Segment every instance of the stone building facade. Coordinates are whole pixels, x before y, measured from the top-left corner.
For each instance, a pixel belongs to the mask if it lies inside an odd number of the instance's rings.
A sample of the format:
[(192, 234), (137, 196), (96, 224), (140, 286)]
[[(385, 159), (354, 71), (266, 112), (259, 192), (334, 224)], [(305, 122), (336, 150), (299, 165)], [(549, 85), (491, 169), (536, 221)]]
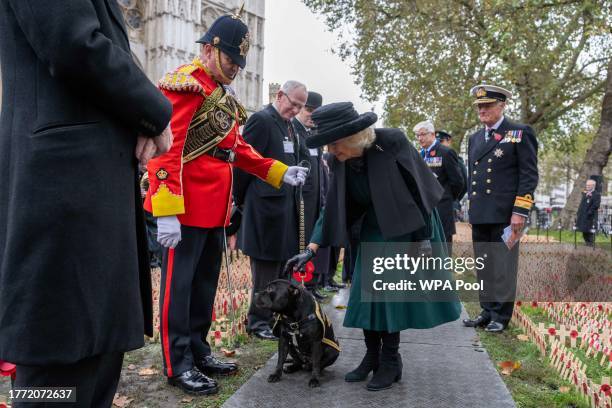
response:
[[(165, 73), (174, 69), (178, 66), (191, 61), (199, 52), (199, 44), (195, 43), (203, 34), (216, 18), (224, 14), (233, 13), (241, 7), (242, 0), (117, 0), (123, 9), (130, 36), (134, 56), (152, 81), (156, 82)], [(233, 85), (239, 98), (249, 111), (253, 112), (260, 109), (263, 102), (263, 69), (265, 0), (244, 0), (244, 11), (241, 18), (249, 27), (251, 44), (246, 67), (240, 73)]]

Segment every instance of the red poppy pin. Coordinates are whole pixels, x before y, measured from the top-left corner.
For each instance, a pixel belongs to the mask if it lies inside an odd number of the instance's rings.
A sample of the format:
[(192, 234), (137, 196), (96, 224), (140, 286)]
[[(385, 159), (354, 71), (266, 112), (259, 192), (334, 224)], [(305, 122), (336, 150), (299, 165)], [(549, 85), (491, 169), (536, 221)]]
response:
[(295, 271), (292, 275), (293, 279), (301, 283), (306, 283), (312, 280), (313, 278), (314, 268), (315, 270), (314, 265), (312, 261), (308, 261), (305, 266), (303, 272), (301, 271)]
[(436, 151), (435, 150), (431, 150), (430, 152), (430, 156), (433, 157), (436, 155)]
[(502, 139), (502, 135), (501, 135), (497, 133), (496, 134), (495, 132), (494, 137), (496, 141), (500, 141)]

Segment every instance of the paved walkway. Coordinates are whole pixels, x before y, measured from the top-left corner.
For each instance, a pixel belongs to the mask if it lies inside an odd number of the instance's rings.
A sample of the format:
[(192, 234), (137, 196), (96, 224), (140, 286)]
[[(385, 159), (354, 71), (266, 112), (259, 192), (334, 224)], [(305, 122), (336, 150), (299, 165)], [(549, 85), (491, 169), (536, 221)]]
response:
[[(334, 323), (334, 329), (341, 345), (342, 351), (336, 363), (325, 369), (321, 387), (313, 389), (308, 388), (309, 372), (284, 374), (280, 383), (268, 383), (267, 378), (276, 364), (276, 354), (223, 405), (227, 408), (269, 407), (330, 407), (368, 408), (385, 407), (445, 408), (497, 408), (516, 407), (511, 396), (485, 351), (481, 347), (474, 329), (463, 327), (460, 320), (427, 330), (407, 330), (402, 332), (400, 350), (404, 363), (403, 378), (392, 389), (378, 392), (370, 392), (365, 389), (365, 382), (347, 383), (343, 380), (344, 374), (357, 366), (365, 351), (361, 330), (342, 327), (345, 311), (334, 307), (339, 304), (346, 305), (347, 290), (343, 290), (324, 308)], [(466, 316), (464, 310), (461, 319)]]

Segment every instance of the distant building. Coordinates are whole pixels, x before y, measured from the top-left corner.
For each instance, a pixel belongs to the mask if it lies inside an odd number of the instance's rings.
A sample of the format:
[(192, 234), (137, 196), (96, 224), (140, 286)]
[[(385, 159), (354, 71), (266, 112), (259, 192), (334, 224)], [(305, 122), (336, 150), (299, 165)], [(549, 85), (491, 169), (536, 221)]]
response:
[[(199, 54), (199, 45), (195, 41), (202, 36), (215, 19), (221, 15), (236, 12), (244, 1), (242, 0), (117, 0), (123, 10), (135, 58), (151, 80), (155, 83), (167, 72), (183, 64), (188, 63)], [(239, 74), (233, 85), (239, 98), (250, 113), (259, 110), (263, 101), (263, 69), (265, 0), (245, 0), (242, 19), (250, 29), (250, 48), (246, 67)]]

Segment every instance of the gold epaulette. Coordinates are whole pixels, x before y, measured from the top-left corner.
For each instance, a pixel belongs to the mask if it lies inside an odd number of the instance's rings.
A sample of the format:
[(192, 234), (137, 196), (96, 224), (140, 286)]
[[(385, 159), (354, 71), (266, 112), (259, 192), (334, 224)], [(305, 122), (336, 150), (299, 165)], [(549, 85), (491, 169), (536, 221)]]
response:
[(191, 74), (199, 68), (193, 64), (189, 64), (179, 67), (176, 71), (166, 74), (159, 82), (159, 87), (166, 90), (178, 92), (194, 92), (199, 93), (204, 91), (202, 86)]

